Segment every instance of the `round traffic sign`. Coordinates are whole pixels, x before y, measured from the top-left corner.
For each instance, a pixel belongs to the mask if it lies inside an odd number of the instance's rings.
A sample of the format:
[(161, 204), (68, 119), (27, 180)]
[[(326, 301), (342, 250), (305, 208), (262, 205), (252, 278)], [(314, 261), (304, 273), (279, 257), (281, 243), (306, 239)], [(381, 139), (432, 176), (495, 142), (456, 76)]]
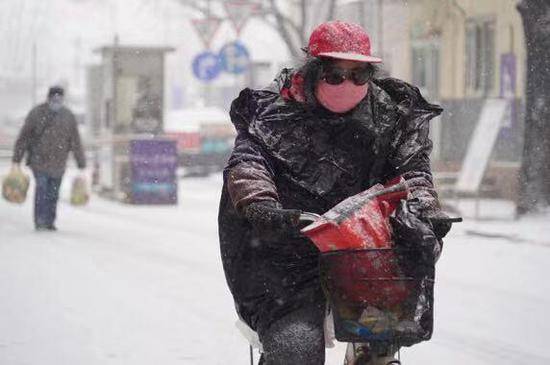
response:
[(211, 81), (217, 77), (221, 71), (220, 61), (219, 56), (209, 51), (205, 51), (196, 56), (193, 62), (193, 72), (196, 78), (203, 81)]
[(236, 41), (226, 44), (221, 50), (219, 56), (220, 62), (222, 67), (224, 71), (235, 74), (241, 74), (246, 71), (247, 71), (250, 63), (250, 57), (249, 53), (247, 49), (241, 42)]

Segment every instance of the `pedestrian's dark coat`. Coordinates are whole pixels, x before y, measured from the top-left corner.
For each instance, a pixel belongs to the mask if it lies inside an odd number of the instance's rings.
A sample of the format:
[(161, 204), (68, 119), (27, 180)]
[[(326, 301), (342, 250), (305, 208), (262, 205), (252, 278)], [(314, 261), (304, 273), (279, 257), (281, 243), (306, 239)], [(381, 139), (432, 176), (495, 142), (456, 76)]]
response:
[(222, 258), (226, 277), (240, 316), (255, 330), (261, 333), (276, 319), (294, 310), (314, 302), (324, 305), (324, 298), (320, 287), (318, 263), (319, 253), (312, 243), (297, 233), (277, 233), (257, 232), (242, 215), (242, 211), (249, 203), (261, 201), (274, 201), (283, 207), (321, 214), (346, 198), (362, 191), (377, 183), (387, 181), (399, 175), (409, 178), (422, 177), (425, 183), (413, 192), (427, 216), (439, 213), (439, 205), (433, 187), (429, 161), (432, 144), (428, 137), (430, 120), (441, 113), (442, 109), (425, 101), (417, 88), (397, 79), (375, 79), (370, 82), (368, 96), (349, 113), (335, 114), (319, 107), (315, 108), (281, 96), (281, 92), (288, 87), (292, 76), (292, 70), (285, 70), (270, 88), (262, 90), (245, 89), (233, 103), (230, 114), (237, 131), (235, 146), (224, 173), (224, 182), (219, 213), (219, 230)]
[(31, 110), (27, 117), (16, 142), (14, 150), (13, 162), (20, 163), (27, 152), (27, 163), (33, 170), (47, 174), (52, 177), (61, 177), (65, 170), (69, 152), (73, 152), (79, 168), (84, 168), (86, 164), (85, 158), (75, 117), (69, 109), (64, 107), (57, 111), (52, 111), (46, 102), (37, 106)]

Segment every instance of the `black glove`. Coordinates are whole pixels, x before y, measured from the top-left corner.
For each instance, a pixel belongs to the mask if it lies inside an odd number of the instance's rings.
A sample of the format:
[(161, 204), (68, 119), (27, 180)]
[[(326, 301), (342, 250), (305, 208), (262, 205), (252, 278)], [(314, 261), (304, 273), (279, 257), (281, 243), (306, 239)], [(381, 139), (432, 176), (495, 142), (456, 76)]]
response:
[(389, 218), (396, 239), (405, 246), (416, 247), (426, 245), (431, 245), (436, 238), (432, 226), (429, 221), (419, 218), (414, 209), (414, 205), (412, 205), (407, 201), (402, 201), (396, 210), (395, 215)]
[(422, 210), (420, 202), (416, 199), (409, 199), (406, 205), (408, 211), (417, 217), (421, 220), (427, 223), (432, 228), (433, 232), (438, 239), (444, 238), (450, 230), (452, 226), (452, 222), (449, 216), (440, 210), (430, 210), (429, 212)]
[(432, 225), (435, 236), (439, 239), (444, 238), (448, 233), (452, 226), (452, 222), (448, 220), (450, 217), (446, 214), (441, 211), (437, 213), (428, 217), (427, 218)]
[[(402, 201), (398, 207), (394, 216), (390, 217), (390, 221), (397, 247), (405, 249), (406, 251), (411, 250), (410, 255), (412, 255), (410, 262), (420, 262), (430, 264), (434, 264), (441, 252), (441, 240), (437, 239), (430, 222), (420, 219), (417, 214), (414, 203), (410, 205), (410, 201)], [(416, 269), (411, 267), (411, 271)]]
[(292, 231), (298, 228), (301, 211), (293, 209), (284, 209), (280, 207), (280, 204), (272, 201), (262, 201), (249, 204), (244, 210), (244, 215), (254, 227), (260, 230), (266, 230), (278, 232)]

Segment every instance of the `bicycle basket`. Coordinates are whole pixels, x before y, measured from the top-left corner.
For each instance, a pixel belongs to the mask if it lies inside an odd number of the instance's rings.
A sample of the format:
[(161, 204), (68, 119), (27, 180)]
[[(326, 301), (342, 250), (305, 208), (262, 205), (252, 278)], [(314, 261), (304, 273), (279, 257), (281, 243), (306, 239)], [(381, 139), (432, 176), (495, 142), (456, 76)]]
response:
[(425, 260), (420, 249), (407, 249), (386, 248), (382, 249), (350, 250), (328, 252), (321, 255), (320, 263), (322, 283), (333, 311), (336, 339), (343, 342), (370, 342), (377, 341), (390, 342), (405, 346), (427, 340), (431, 337), (433, 326), (433, 302), (434, 264), (432, 260)]

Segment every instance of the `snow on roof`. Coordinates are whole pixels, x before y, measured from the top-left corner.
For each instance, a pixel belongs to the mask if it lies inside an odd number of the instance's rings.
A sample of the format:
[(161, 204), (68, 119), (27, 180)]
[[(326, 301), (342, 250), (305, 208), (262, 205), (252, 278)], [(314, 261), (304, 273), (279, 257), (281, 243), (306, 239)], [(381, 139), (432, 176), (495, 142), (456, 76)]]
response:
[(197, 130), (200, 125), (211, 124), (230, 124), (229, 113), (218, 107), (201, 107), (199, 108), (190, 108), (178, 110), (170, 110), (165, 113), (164, 122), (164, 130), (167, 132), (180, 132)]

